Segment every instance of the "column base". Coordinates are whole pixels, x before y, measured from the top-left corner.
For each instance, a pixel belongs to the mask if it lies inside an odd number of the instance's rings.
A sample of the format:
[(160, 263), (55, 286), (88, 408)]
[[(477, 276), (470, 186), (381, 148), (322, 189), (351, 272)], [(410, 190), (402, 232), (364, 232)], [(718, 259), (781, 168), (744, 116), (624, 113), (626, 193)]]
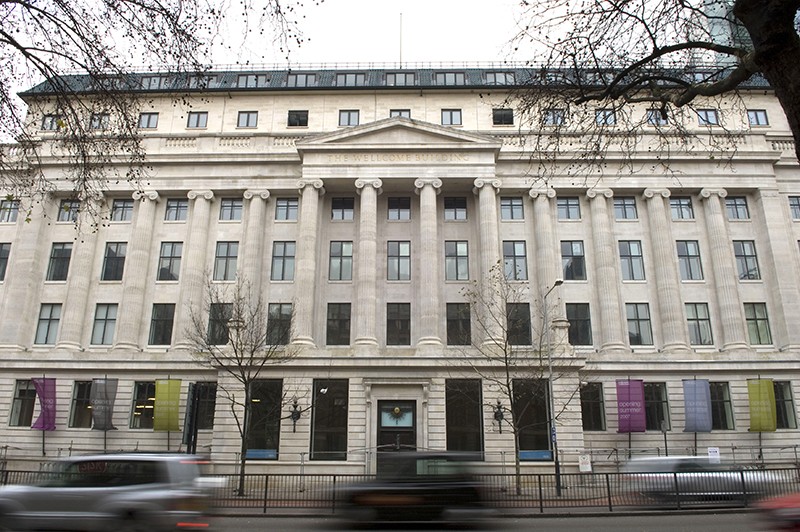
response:
[(749, 353), (753, 351), (750, 345), (746, 343), (742, 342), (731, 342), (733, 343), (724, 344), (720, 350), (721, 352), (726, 353), (735, 353), (740, 352), (745, 353)]
[(613, 342), (602, 345), (598, 351), (602, 354), (627, 354), (631, 352), (631, 349), (626, 344), (619, 342)]
[(423, 337), (418, 340), (417, 346), (442, 346), (443, 344), (439, 337), (431, 336)]
[(378, 343), (377, 339), (373, 337), (359, 337), (354, 340), (353, 343), (354, 346), (362, 346), (377, 347)]
[(316, 347), (316, 345), (311, 337), (305, 336), (299, 336), (291, 339), (291, 345), (295, 345), (311, 347)]
[(667, 354), (689, 354), (693, 352), (693, 351), (689, 345), (682, 343), (674, 343), (670, 344), (665, 344), (662, 349), (662, 353)]
[(84, 350), (81, 345), (75, 342), (65, 341), (64, 342), (60, 342), (55, 345), (55, 350), (60, 351), (82, 351)]
[(112, 351), (141, 351), (140, 345), (130, 342), (120, 342), (112, 346)]

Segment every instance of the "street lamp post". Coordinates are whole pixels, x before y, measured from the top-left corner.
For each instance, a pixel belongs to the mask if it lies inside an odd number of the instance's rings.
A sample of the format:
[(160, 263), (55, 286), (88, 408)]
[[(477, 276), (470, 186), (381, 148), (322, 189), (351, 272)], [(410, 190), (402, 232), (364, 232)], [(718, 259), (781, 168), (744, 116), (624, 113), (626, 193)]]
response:
[(552, 351), (549, 317), (549, 312), (547, 298), (554, 289), (563, 284), (563, 279), (557, 278), (553, 284), (545, 293), (543, 297), (543, 317), (545, 329), (545, 336), (548, 364), (548, 398), (552, 448), (553, 452), (556, 495), (561, 497), (561, 489), (560, 464), (558, 450), (554, 397), (553, 382)]

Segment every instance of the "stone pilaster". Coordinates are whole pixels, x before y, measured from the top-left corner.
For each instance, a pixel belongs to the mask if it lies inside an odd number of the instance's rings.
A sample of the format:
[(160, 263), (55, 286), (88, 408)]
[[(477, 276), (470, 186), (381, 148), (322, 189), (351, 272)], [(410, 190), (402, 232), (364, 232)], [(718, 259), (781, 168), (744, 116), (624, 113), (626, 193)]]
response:
[(417, 283), (416, 299), (420, 308), (419, 335), (418, 346), (427, 345), (438, 346), (442, 345), (440, 330), (441, 315), (443, 311), (439, 298), (441, 280), (440, 267), (441, 258), (437, 252), (439, 248), (437, 202), (436, 197), (440, 191), (442, 184), (441, 180), (435, 179), (419, 179), (415, 181), (416, 192), (420, 198), (420, 218), (419, 231), (420, 253), (419, 262), (423, 267), (423, 272)]
[(499, 179), (490, 180), (482, 179), (475, 179), (473, 190), (478, 196), (480, 246), (480, 273), (479, 284), (484, 292), (483, 299), (490, 308), (486, 310), (488, 319), (483, 344), (488, 345), (496, 345), (503, 335), (501, 328), (498, 324), (498, 318), (506, 315), (505, 311), (497, 293), (492, 288), (492, 280), (504, 274), (500, 260), (500, 250), (498, 230), (498, 211), (496, 198), (502, 184)]
[(360, 194), (359, 239), (357, 249), (358, 257), (357, 262), (355, 288), (356, 300), (359, 304), (355, 306), (355, 327), (353, 344), (357, 346), (377, 346), (376, 321), (377, 229), (377, 199), (382, 183), (380, 179), (359, 179), (354, 183)]
[(295, 303), (293, 317), (293, 334), (292, 343), (311, 346), (315, 345), (313, 337), (314, 302), (317, 261), (316, 254), (320, 195), (324, 194), (323, 182), (319, 180), (300, 180), (297, 185), (301, 193), (300, 217), (298, 231), (297, 259), (295, 273)]
[(265, 221), (266, 213), (266, 203), (271, 193), (265, 190), (259, 191), (246, 190), (243, 196), (249, 203), (247, 222), (243, 242), (240, 248), (243, 252), (242, 272), (241, 276), (250, 286), (250, 290), (254, 297), (258, 297), (261, 293), (264, 249), (264, 233), (267, 226)]
[[(538, 288), (532, 292), (532, 296), (538, 296), (541, 302), (545, 294), (552, 287), (556, 280), (562, 278), (559, 255), (557, 253), (559, 246), (554, 234), (553, 223), (553, 200), (556, 196), (554, 189), (530, 189), (529, 196), (534, 200), (534, 236), (536, 275), (530, 277), (537, 280), (532, 284)], [(554, 317), (564, 316), (560, 295), (561, 287), (556, 287), (547, 301), (558, 301), (547, 312)]]

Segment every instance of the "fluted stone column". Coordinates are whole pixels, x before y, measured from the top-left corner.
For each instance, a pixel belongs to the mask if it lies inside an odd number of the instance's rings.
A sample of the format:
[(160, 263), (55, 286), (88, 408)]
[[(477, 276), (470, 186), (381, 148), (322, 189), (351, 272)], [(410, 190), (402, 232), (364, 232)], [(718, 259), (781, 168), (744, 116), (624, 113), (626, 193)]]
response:
[(703, 189), (700, 193), (700, 199), (706, 203), (705, 215), (711, 250), (711, 258), (715, 281), (715, 290), (720, 313), (720, 321), (722, 325), (722, 351), (730, 351), (748, 349), (749, 347), (746, 335), (746, 328), (742, 302), (739, 296), (738, 283), (738, 275), (732, 254), (731, 241), (726, 227), (725, 210), (722, 203), (728, 193), (723, 189)]
[(266, 203), (271, 194), (268, 190), (258, 191), (246, 190), (243, 195), (245, 200), (249, 201), (248, 217), (242, 247), (243, 253), (242, 272), (241, 277), (249, 283), (251, 292), (255, 298), (261, 293), (263, 261), (266, 208)]
[(676, 246), (670, 226), (670, 210), (665, 207), (670, 194), (668, 189), (645, 189), (643, 196), (646, 201), (653, 247), (655, 270), (655, 279), (658, 297), (658, 306), (661, 320), (663, 339), (663, 350), (670, 352), (690, 352), (688, 337), (688, 329), (680, 293), (680, 285), (676, 254)]
[(357, 346), (377, 346), (376, 321), (377, 229), (377, 199), (382, 183), (380, 179), (359, 179), (354, 183), (360, 194), (360, 208), (358, 242), (357, 251), (358, 255), (355, 276), (355, 291), (357, 304), (355, 308), (355, 331), (353, 344)]
[(483, 340), (484, 345), (495, 345), (504, 336), (497, 318), (505, 317), (505, 311), (497, 293), (492, 288), (492, 281), (505, 274), (500, 261), (500, 247), (499, 243), (497, 202), (496, 197), (502, 184), (499, 179), (489, 180), (477, 178), (474, 182), (474, 191), (478, 196), (479, 209), (480, 245), (480, 283), (483, 287), (484, 293), (484, 299), (491, 308), (486, 309), (488, 320), (487, 319), (486, 336)]
[[(157, 204), (160, 198), (156, 191), (141, 192), (137, 191), (133, 195), (134, 200), (138, 200), (138, 208), (126, 259), (124, 277), (123, 292), (118, 314), (115, 338), (114, 349), (139, 349), (139, 344), (142, 324), (148, 322), (144, 310), (144, 300), (147, 281), (156, 270), (150, 260), (155, 213)], [(147, 271), (152, 266), (152, 272)]]
[[(557, 196), (553, 189), (530, 189), (529, 196), (534, 200), (534, 227), (536, 267), (535, 285), (538, 289), (532, 292), (532, 296), (537, 296), (541, 302), (545, 294), (552, 287), (556, 280), (563, 278), (560, 263), (559, 245), (555, 237), (553, 227), (553, 199)], [(561, 287), (556, 287), (548, 298), (548, 305), (550, 301), (558, 302), (552, 304), (548, 314), (556, 318), (564, 315), (560, 295)]]
[(439, 300), (439, 294), (441, 282), (440, 271), (440, 258), (437, 252), (439, 248), (437, 206), (437, 201), (436, 197), (442, 184), (441, 180), (435, 179), (419, 179), (415, 181), (416, 192), (420, 197), (420, 217), (419, 232), (420, 252), (419, 263), (423, 265), (424, 270), (417, 284), (417, 299), (420, 309), (419, 327), (420, 333), (418, 346), (430, 345), (435, 346), (443, 345), (440, 333), (440, 324), (442, 311)]
[(627, 350), (626, 331), (623, 327), (621, 297), (619, 284), (620, 274), (619, 260), (617, 252), (618, 247), (614, 237), (609, 219), (607, 200), (613, 197), (612, 191), (608, 189), (591, 189), (587, 193), (590, 203), (593, 240), (596, 267), (594, 277), (599, 303), (599, 310), (601, 338), (600, 351), (604, 353), (623, 352)]
[(208, 247), (213, 244), (208, 241), (211, 204), (215, 194), (209, 190), (205, 191), (189, 191), (188, 198), (194, 202), (191, 214), (186, 260), (182, 275), (181, 290), (176, 309), (173, 331), (174, 344), (176, 348), (190, 348), (186, 329), (191, 326), (191, 315), (202, 312), (205, 286), (208, 281), (207, 254)]
[(323, 182), (319, 180), (300, 180), (297, 185), (301, 193), (300, 219), (298, 229), (298, 240), (295, 276), (295, 305), (293, 319), (293, 334), (292, 343), (296, 344), (314, 346), (313, 332), (314, 304), (317, 259), (316, 254), (318, 227), (319, 199), (324, 193)]

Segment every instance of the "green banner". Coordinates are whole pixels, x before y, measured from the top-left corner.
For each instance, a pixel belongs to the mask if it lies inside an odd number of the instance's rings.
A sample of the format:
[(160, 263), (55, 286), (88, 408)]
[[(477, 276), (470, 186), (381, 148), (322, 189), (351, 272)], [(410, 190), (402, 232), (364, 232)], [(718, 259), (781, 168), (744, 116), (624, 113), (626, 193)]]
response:
[(154, 431), (179, 431), (179, 408), (181, 384), (181, 379), (164, 379), (156, 381), (153, 427)]
[(777, 425), (776, 407), (773, 380), (769, 379), (752, 379), (748, 381), (748, 391), (750, 414), (750, 426), (749, 431), (754, 432), (771, 432), (776, 431)]

